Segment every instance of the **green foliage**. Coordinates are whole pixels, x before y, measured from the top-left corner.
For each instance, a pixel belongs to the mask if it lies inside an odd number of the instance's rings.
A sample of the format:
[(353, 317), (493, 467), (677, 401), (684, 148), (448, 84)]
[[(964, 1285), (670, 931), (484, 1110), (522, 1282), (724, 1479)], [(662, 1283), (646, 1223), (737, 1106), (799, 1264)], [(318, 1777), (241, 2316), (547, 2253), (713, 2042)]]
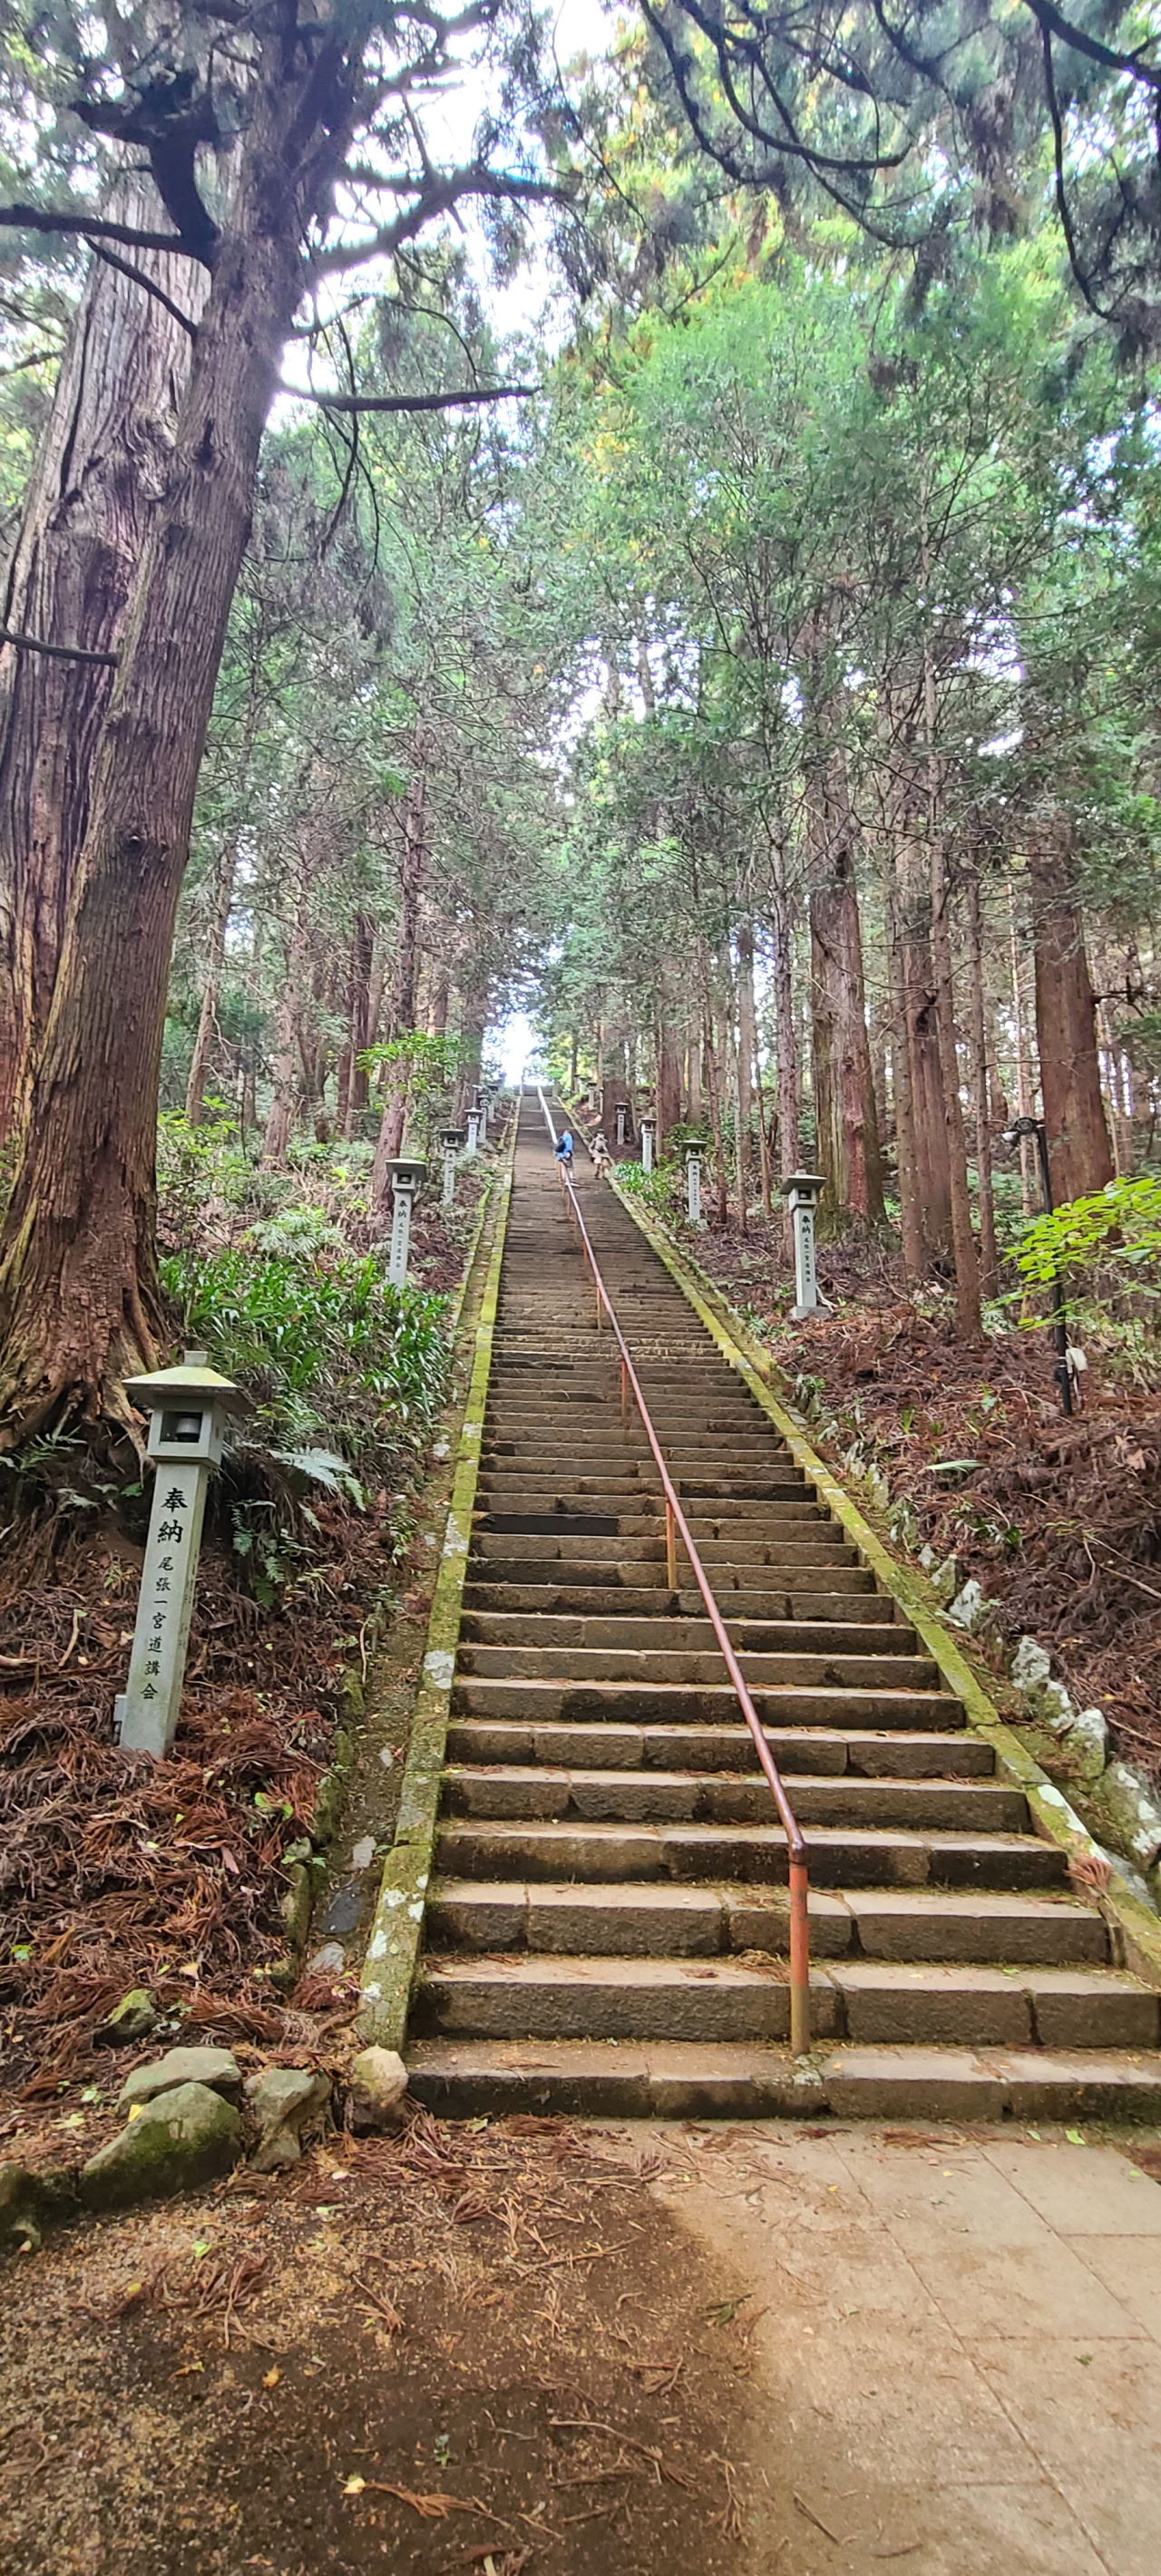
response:
[(256, 1419), (273, 1445), (306, 1446), (305, 1433), (328, 1430), (344, 1458), (373, 1460), (393, 1446), (421, 1439), (441, 1401), (448, 1357), (441, 1327), (446, 1300), (429, 1292), (391, 1285), (376, 1257), (338, 1259), (329, 1270), (285, 1253), (256, 1260), (238, 1249), (202, 1258), (174, 1255), (163, 1264), (163, 1285), (181, 1309), (184, 1332), (208, 1350), (212, 1361), (258, 1399)]
[(1161, 1175), (1145, 1174), (1133, 1179), (1116, 1180), (1094, 1195), (1077, 1199), (1030, 1222), (1021, 1237), (1015, 1254), (1022, 1277), (1039, 1285), (1048, 1285), (1062, 1269), (1089, 1280), (1099, 1271), (1108, 1272), (1119, 1286), (1155, 1296), (1161, 1293), (1145, 1275), (1161, 1256)]

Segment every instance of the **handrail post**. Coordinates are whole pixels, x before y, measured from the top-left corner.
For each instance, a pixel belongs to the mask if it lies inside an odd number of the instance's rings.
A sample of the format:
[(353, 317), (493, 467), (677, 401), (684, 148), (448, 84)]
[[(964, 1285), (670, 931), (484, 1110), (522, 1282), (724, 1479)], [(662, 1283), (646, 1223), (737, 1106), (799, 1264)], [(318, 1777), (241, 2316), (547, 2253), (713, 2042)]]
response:
[(666, 1543), (667, 1577), (668, 1586), (671, 1592), (677, 1590), (676, 1543), (676, 1533), (674, 1515), (670, 1501), (666, 1499), (665, 1509), (666, 1521)]
[(805, 2057), (810, 2051), (810, 2021), (808, 1875), (806, 1858), (791, 1855), (789, 1863), (790, 1907), (790, 2042), (792, 2056)]
[(620, 1384), (621, 1412), (623, 1424), (627, 1415), (628, 1382), (626, 1367), (622, 1359), (620, 1371)]

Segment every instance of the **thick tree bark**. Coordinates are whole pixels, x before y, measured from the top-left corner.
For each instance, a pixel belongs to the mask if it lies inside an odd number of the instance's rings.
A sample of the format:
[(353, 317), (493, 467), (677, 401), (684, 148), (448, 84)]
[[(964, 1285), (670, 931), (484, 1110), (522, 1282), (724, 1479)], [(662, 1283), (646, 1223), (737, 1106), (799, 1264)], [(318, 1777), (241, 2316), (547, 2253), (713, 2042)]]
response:
[(999, 1293), (999, 1274), (991, 1152), (989, 1055), (984, 970), (983, 925), (978, 871), (973, 866), (967, 877), (967, 909), (975, 1131), (980, 1233), (980, 1279), (983, 1296), (994, 1299)]
[[(149, 526), (165, 491), (192, 357), (192, 338), (154, 296), (96, 255), (71, 328), (0, 603), (4, 625), (42, 640), (96, 654), (116, 651)], [(35, 1066), (47, 1023), (74, 869), (83, 842), (97, 750), (114, 685), (114, 669), (2, 646), (0, 650), (0, 1145), (23, 1132)], [(138, 250), (133, 261), (194, 321), (205, 307), (207, 274), (185, 258)], [(110, 219), (154, 230), (166, 220), (148, 178), (127, 174), (110, 199)]]
[(348, 1033), (339, 1062), (336, 1132), (348, 1140), (354, 1132), (355, 1119), (367, 1105), (369, 1076), (358, 1060), (372, 1042), (370, 1023), (374, 945), (374, 923), (369, 913), (358, 913), (352, 935), (348, 973)]
[(786, 886), (784, 856), (780, 847), (772, 844), (773, 863), (770, 917), (774, 995), (777, 1092), (777, 1122), (782, 1176), (797, 1169), (800, 1153), (800, 1074), (794, 1014), (793, 949), (790, 908)]
[(1032, 904), (1036, 1015), (1043, 1107), (1054, 1200), (1058, 1205), (1102, 1189), (1114, 1174), (1101, 1088), (1094, 1001), (1071, 862), (1070, 835), (1066, 817), (1055, 813), (1033, 823), (1028, 840), (1028, 865)]
[(332, 130), (319, 154), (323, 92), (308, 68), (289, 78), (281, 26), (264, 44), (233, 218), (221, 241), (165, 492), (153, 515), (92, 775), (89, 811), (66, 918), (57, 978), (31, 1099), (28, 1127), (0, 1244), (0, 1423), (9, 1446), (63, 1411), (127, 1413), (121, 1378), (158, 1357), (162, 1326), (155, 1248), (156, 1103), (168, 964), (197, 778), (230, 605), (248, 532), (259, 445), (282, 351), (301, 292), (298, 240), (343, 138)]
[(932, 953), (936, 980), (936, 1018), (943, 1089), (959, 1331), (966, 1341), (978, 1341), (982, 1332), (978, 1257), (971, 1221), (955, 1015), (948, 885), (942, 836), (933, 831), (930, 847), (931, 918)]
[[(388, 1043), (405, 1038), (415, 1027), (418, 982), (420, 913), (427, 867), (426, 780), (425, 749), (418, 728), (414, 745), (415, 767), (404, 810), (399, 914), (388, 1029)], [(390, 1219), (392, 1197), (388, 1164), (402, 1153), (409, 1084), (407, 1067), (401, 1063), (383, 1067), (383, 1108), (372, 1173), (370, 1196), (372, 1225), (383, 1230)]]
[(931, 896), (927, 849), (917, 832), (905, 828), (896, 847), (896, 896), (902, 964), (905, 1025), (924, 1253), (948, 1254), (952, 1248), (951, 1189), (937, 1005), (937, 982), (932, 953)]
[(854, 849), (842, 750), (807, 765), (805, 783), (810, 884), (812, 1048), (819, 1165), (829, 1184), (820, 1217), (830, 1231), (852, 1214), (875, 1224), (884, 1217), (883, 1180), (866, 1012), (860, 917), (854, 871)]
[(904, 1278), (909, 1287), (917, 1284), (924, 1274), (923, 1228), (908, 1041), (907, 1002), (902, 945), (893, 893), (889, 883), (886, 889), (886, 917), (892, 1017), (891, 1059)]
[(198, 1027), (187, 1085), (186, 1118), (190, 1125), (200, 1124), (203, 1115), (205, 1086), (216, 1020), (218, 992), (236, 875), (236, 850), (232, 841), (224, 846), (220, 855), (206, 964), (206, 976)]
[(657, 1125), (657, 1146), (659, 1157), (664, 1151), (667, 1137), (681, 1119), (681, 1061), (675, 1030), (677, 1009), (674, 998), (675, 979), (671, 971), (665, 970), (660, 977), (656, 989), (655, 1012), (657, 1073), (656, 1111)]
[(754, 935), (752, 922), (744, 922), (737, 935), (738, 1010), (738, 1108), (739, 1118), (738, 1163), (739, 1191), (742, 1219), (745, 1225), (750, 1186), (753, 1106), (757, 1050), (754, 968)]

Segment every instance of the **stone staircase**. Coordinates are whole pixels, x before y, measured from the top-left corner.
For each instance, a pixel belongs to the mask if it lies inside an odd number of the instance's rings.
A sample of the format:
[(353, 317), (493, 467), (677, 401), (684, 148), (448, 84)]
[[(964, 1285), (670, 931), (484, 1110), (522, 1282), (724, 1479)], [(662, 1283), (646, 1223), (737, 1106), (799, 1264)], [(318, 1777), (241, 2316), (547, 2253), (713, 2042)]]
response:
[(633, 1403), (622, 1417), (618, 1359), (607, 1324), (598, 1332), (589, 1280), (536, 1098), (523, 1100), (424, 1957), (408, 2038), (413, 2092), (453, 2116), (518, 2108), (631, 2115), (829, 2109), (887, 2117), (1161, 2116), (1160, 1996), (1112, 1965), (1101, 1913), (1071, 1891), (1061, 1851), (1032, 1833), (1022, 1791), (1006, 1784), (919, 1640), (821, 1508), (777, 1436), (613, 1193), (583, 1165), (576, 1176), (586, 1221), (669, 1465), (809, 1848), (813, 2055), (808, 2067), (790, 2059), (786, 1843), (685, 1560), (669, 1591), (660, 1485)]

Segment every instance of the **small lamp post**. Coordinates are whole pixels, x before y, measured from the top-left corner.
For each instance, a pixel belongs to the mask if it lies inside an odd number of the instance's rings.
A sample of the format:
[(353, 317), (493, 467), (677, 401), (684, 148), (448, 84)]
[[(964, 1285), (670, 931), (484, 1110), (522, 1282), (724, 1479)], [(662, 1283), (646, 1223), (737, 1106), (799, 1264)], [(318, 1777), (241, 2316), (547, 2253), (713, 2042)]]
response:
[(404, 1156), (388, 1162), (393, 1194), (393, 1216), (388, 1267), (388, 1280), (400, 1287), (406, 1282), (408, 1262), (412, 1207), (415, 1194), (426, 1178), (426, 1164), (413, 1157)]
[[(1059, 1270), (1054, 1263), (1051, 1284), (1051, 1326), (1056, 1353), (1053, 1373), (1060, 1396), (1063, 1413), (1070, 1418), (1074, 1410), (1072, 1367), (1069, 1355), (1069, 1341), (1065, 1290)], [(1052, 1214), (1054, 1210), (1046, 1127), (1043, 1120), (1029, 1115), (1016, 1118), (1004, 1134), (1004, 1144), (1013, 1145), (1023, 1137), (1035, 1138), (1044, 1209), (1045, 1213)]]
[(689, 1221), (695, 1224), (701, 1221), (701, 1151), (697, 1146), (688, 1146), (686, 1152), (687, 1210)]
[(220, 1460), (227, 1416), (246, 1402), (239, 1389), (209, 1366), (204, 1350), (188, 1350), (181, 1365), (125, 1381), (126, 1392), (137, 1406), (151, 1413), (146, 1452), (157, 1466), (127, 1688), (115, 1701), (115, 1722), (121, 1749), (146, 1751), (160, 1759), (168, 1754), (177, 1726), (209, 1475)]
[(480, 1138), (481, 1112), (477, 1104), (467, 1110), (467, 1135), (466, 1154), (469, 1159), (477, 1154)]
[(615, 1143), (620, 1150), (625, 1148), (627, 1137), (627, 1105), (622, 1100), (615, 1104), (614, 1120), (615, 1124)]
[(458, 1155), (465, 1141), (465, 1129), (457, 1127), (448, 1127), (441, 1130), (441, 1143), (443, 1151), (443, 1178), (442, 1203), (445, 1210), (454, 1206), (456, 1169)]
[(815, 1211), (825, 1183), (824, 1176), (810, 1173), (796, 1173), (783, 1177), (780, 1187), (788, 1202), (792, 1220), (795, 1261), (797, 1303), (792, 1310), (791, 1320), (801, 1321), (817, 1313), (828, 1313), (832, 1311), (818, 1293), (815, 1253)]
[(656, 1131), (657, 1124), (655, 1114), (646, 1112), (642, 1114), (640, 1122), (641, 1160), (643, 1172), (648, 1176), (652, 1174), (654, 1168)]

